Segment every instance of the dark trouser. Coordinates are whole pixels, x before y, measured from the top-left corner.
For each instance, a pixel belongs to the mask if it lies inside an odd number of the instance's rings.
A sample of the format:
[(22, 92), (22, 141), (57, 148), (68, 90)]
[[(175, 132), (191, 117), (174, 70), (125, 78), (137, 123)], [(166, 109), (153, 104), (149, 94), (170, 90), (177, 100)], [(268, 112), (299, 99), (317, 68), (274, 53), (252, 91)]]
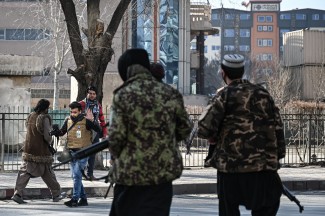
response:
[(215, 144), (211, 145), (213, 144), (209, 144), (208, 153), (207, 157), (205, 158), (205, 162), (210, 159), (212, 158), (214, 151), (216, 147), (216, 145)]
[(173, 189), (172, 188), (172, 182), (157, 185), (141, 186), (135, 186), (115, 185), (114, 190), (114, 197), (112, 205), (109, 216), (168, 216), (170, 212), (170, 208), (172, 200)]
[(280, 203), (280, 199), (282, 192), (282, 184), (278, 173), (274, 171), (260, 171), (262, 172), (246, 173), (224, 173), (218, 172), (218, 187), (219, 209), (219, 216), (240, 216), (239, 205), (245, 206), (247, 210), (252, 210), (252, 216), (276, 216)]
[[(92, 175), (93, 177), (93, 173), (95, 162), (96, 154), (92, 154), (94, 155), (90, 155), (88, 159), (87, 172), (87, 176), (91, 177)], [(97, 134), (93, 141), (93, 144), (99, 142), (99, 135)]]

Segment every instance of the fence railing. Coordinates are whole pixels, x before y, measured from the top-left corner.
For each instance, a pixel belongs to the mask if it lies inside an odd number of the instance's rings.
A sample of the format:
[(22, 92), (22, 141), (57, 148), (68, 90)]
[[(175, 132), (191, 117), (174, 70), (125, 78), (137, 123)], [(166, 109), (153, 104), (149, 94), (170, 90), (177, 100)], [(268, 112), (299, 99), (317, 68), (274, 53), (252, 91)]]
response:
[[(307, 114), (283, 114), (282, 116), (284, 123), (285, 135), (287, 147), (287, 153), (285, 158), (281, 160), (281, 163), (286, 166), (295, 166), (308, 165), (322, 163), (325, 161), (325, 115)], [(19, 170), (21, 162), (21, 150), (24, 143), (26, 133), (25, 120), (29, 114), (29, 110), (11, 110), (8, 112), (0, 112), (0, 171), (12, 171)], [(180, 142), (180, 148), (183, 158), (184, 167), (202, 167), (204, 163), (204, 159), (207, 155), (208, 145), (208, 141), (196, 137), (192, 143), (191, 154), (186, 154), (186, 147), (184, 142)], [(57, 110), (50, 112), (54, 123), (62, 125), (65, 117), (69, 115), (69, 110)], [(101, 154), (104, 166), (109, 167), (110, 153), (105, 149)], [(55, 142), (55, 147), (60, 151), (62, 151), (62, 142)], [(191, 117), (193, 121), (197, 121), (199, 114), (192, 114)], [(60, 166), (60, 169), (68, 169), (68, 165)], [(57, 159), (55, 154), (55, 163), (58, 163)]]

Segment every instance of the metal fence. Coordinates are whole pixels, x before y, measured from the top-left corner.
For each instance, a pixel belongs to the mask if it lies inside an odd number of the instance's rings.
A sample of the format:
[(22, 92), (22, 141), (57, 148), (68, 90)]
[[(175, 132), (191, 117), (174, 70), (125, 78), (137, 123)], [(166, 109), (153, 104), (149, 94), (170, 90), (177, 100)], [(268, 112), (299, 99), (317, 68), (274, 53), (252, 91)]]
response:
[[(282, 116), (284, 123), (285, 134), (287, 147), (287, 153), (285, 158), (280, 162), (286, 166), (298, 166), (324, 163), (325, 159), (325, 115), (307, 114), (283, 114)], [(18, 171), (21, 163), (21, 150), (25, 139), (26, 129), (24, 124), (30, 110), (26, 109), (10, 109), (5, 112), (0, 112), (0, 160), (0, 171)], [(186, 154), (186, 147), (184, 142), (180, 142), (180, 148), (183, 158), (184, 167), (203, 167), (204, 159), (207, 155), (208, 145), (207, 141), (196, 137), (192, 143), (191, 154)], [(54, 123), (61, 125), (70, 112), (66, 109), (64, 110), (49, 111)], [(105, 150), (100, 153), (105, 167), (109, 167), (109, 162), (110, 156), (109, 151)], [(56, 148), (61, 152), (63, 147), (64, 137), (61, 137), (59, 143), (55, 142)], [(191, 117), (194, 121), (197, 121), (199, 114), (192, 114)], [(58, 167), (60, 169), (68, 169), (68, 165)], [(55, 154), (55, 164), (58, 162)]]

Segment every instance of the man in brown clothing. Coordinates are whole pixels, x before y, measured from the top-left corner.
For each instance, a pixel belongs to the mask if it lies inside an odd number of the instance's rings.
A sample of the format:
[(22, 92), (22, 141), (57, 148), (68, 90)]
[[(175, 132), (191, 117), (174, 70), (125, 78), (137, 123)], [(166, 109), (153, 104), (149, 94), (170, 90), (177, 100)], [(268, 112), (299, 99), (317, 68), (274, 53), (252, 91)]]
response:
[(27, 130), (25, 144), (23, 148), (23, 153), (22, 157), (23, 161), (17, 177), (14, 194), (11, 199), (19, 204), (27, 203), (22, 199), (23, 190), (27, 185), (30, 179), (34, 177), (41, 177), (51, 191), (53, 199), (53, 202), (57, 202), (65, 197), (65, 193), (61, 193), (61, 189), (60, 185), (57, 180), (54, 172), (51, 167), (53, 161), (53, 157), (49, 149), (50, 141), (51, 143), (52, 137), (48, 134), (51, 130), (52, 126), (52, 119), (48, 113), (48, 109), (50, 105), (49, 101), (45, 99), (41, 99), (37, 104), (33, 111), (27, 118), (25, 123)]

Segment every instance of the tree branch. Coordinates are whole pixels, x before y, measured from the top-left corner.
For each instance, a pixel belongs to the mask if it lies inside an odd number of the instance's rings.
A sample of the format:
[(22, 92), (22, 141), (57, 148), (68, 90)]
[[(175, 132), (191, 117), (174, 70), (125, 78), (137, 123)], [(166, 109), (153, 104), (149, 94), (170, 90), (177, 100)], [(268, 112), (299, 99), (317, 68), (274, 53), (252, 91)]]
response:
[(65, 16), (68, 31), (72, 50), (75, 61), (78, 67), (79, 66), (83, 64), (83, 60), (82, 53), (83, 47), (80, 32), (79, 26), (76, 14), (75, 6), (73, 0), (60, 0), (61, 6)]
[(112, 15), (111, 21), (106, 30), (107, 33), (113, 38), (117, 30), (125, 12), (127, 9), (131, 1), (132, 0), (121, 0), (119, 4), (114, 12), (113, 17)]
[(87, 13), (88, 31), (88, 45), (89, 47), (93, 47), (93, 45), (96, 35), (96, 29), (97, 19), (99, 19), (100, 13), (99, 7), (100, 3), (100, 0), (87, 0)]

